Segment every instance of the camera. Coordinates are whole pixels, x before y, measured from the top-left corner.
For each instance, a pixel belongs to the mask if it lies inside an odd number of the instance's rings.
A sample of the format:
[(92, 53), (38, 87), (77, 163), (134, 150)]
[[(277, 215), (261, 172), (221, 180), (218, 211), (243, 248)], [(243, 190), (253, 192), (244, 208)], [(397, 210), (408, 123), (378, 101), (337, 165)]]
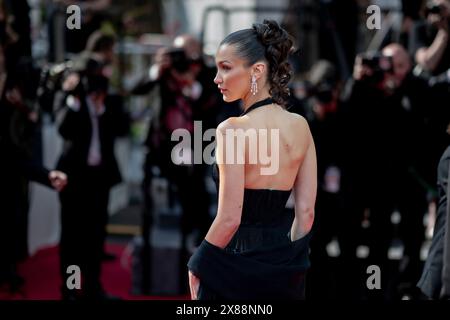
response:
[(46, 65), (42, 67), (37, 90), (37, 97), (38, 105), (42, 111), (52, 115), (54, 111), (54, 104), (57, 92), (61, 90), (61, 86), (64, 78), (67, 73), (73, 68), (73, 64), (70, 60), (66, 62)]
[(361, 55), (361, 64), (372, 70), (372, 75), (364, 77), (365, 79), (373, 83), (378, 83), (383, 80), (386, 73), (393, 73), (393, 64), (392, 57), (383, 55), (379, 52), (369, 52)]
[(314, 97), (321, 103), (325, 104), (330, 103), (333, 99), (333, 92), (334, 86), (332, 83), (328, 82), (323, 82), (313, 86), (312, 84), (308, 84), (307, 91), (307, 95), (310, 97)]
[(183, 49), (179, 48), (173, 48), (168, 51), (168, 52), (171, 62), (171, 67), (175, 70), (180, 73), (186, 73), (191, 65), (200, 63), (202, 61), (199, 59), (191, 59), (187, 57), (185, 52)]
[(441, 15), (443, 10), (442, 11), (442, 7), (434, 2), (435, 1), (428, 1), (426, 5), (425, 12), (427, 16), (431, 14)]
[(438, 5), (433, 5), (435, 4), (428, 6), (427, 5), (426, 11), (427, 15), (430, 14), (435, 14), (440, 15), (442, 11), (441, 7)]
[[(43, 67), (40, 76), (39, 84), (37, 90), (37, 98), (38, 104), (42, 110), (52, 115), (61, 108), (59, 98), (62, 92), (72, 95), (79, 96), (85, 95), (94, 92), (107, 92), (109, 83), (109, 79), (101, 73), (105, 65), (87, 57), (83, 57), (79, 59), (67, 61), (62, 63), (50, 64)], [(66, 90), (63, 86), (64, 81), (72, 74), (77, 74), (79, 78), (79, 82), (73, 87)]]

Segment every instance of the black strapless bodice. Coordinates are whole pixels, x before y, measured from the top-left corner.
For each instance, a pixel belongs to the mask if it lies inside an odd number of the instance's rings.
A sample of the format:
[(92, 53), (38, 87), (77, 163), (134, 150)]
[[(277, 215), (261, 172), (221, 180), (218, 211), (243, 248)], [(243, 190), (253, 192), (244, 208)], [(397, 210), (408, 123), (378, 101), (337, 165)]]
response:
[[(252, 189), (244, 188), (244, 197), (240, 227), (226, 248), (226, 250), (234, 252), (241, 252), (256, 249), (259, 247), (280, 243), (290, 242), (288, 234), (290, 226), (292, 223), (292, 214), (285, 210), (286, 203), (290, 195), (291, 191), (264, 189)], [(213, 173), (212, 175), (218, 190), (219, 184), (219, 177), (217, 165), (213, 165)]]

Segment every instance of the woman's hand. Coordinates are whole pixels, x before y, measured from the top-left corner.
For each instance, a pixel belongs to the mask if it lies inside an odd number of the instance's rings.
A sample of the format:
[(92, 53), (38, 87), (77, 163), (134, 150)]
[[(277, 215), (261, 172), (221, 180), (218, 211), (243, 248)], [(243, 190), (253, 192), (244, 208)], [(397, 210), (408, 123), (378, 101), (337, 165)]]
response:
[(189, 283), (191, 295), (191, 299), (193, 300), (197, 300), (198, 298), (197, 296), (200, 284), (200, 279), (194, 275), (190, 270), (189, 272)]

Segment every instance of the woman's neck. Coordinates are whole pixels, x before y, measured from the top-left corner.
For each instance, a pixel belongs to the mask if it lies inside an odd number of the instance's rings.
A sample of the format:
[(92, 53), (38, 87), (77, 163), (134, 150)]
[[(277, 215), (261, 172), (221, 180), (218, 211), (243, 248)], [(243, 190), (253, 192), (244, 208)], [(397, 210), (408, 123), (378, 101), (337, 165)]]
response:
[(244, 112), (246, 110), (252, 105), (256, 102), (266, 99), (271, 97), (268, 91), (269, 90), (262, 90), (255, 95), (254, 95), (249, 92), (249, 94), (245, 97), (242, 99)]

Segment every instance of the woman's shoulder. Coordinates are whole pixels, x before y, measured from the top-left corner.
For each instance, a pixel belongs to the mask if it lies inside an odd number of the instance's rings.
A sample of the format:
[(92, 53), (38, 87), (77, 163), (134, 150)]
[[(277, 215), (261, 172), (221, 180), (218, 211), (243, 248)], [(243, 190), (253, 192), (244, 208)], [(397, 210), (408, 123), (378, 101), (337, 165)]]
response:
[(296, 113), (291, 112), (285, 109), (283, 111), (285, 116), (291, 125), (292, 126), (299, 130), (304, 130), (309, 129), (309, 125), (308, 122), (305, 117)]
[(248, 121), (247, 121), (241, 117), (230, 117), (220, 123), (217, 127), (217, 131), (224, 133), (229, 129), (234, 129), (232, 130), (239, 129), (244, 129), (248, 128)]
[(293, 121), (296, 121), (303, 124), (307, 123), (307, 122), (306, 118), (301, 115), (297, 113), (292, 112), (288, 111), (290, 110), (284, 109), (285, 114), (293, 119)]
[[(308, 130), (309, 126), (307, 120), (302, 116), (298, 114), (289, 111), (281, 107), (280, 106), (282, 118), (279, 117), (273, 114), (270, 116), (280, 119), (283, 123), (291, 128), (299, 130)], [(244, 117), (231, 117), (218, 124), (217, 131), (225, 133), (226, 129), (246, 129), (251, 128), (254, 124), (251, 119)]]

